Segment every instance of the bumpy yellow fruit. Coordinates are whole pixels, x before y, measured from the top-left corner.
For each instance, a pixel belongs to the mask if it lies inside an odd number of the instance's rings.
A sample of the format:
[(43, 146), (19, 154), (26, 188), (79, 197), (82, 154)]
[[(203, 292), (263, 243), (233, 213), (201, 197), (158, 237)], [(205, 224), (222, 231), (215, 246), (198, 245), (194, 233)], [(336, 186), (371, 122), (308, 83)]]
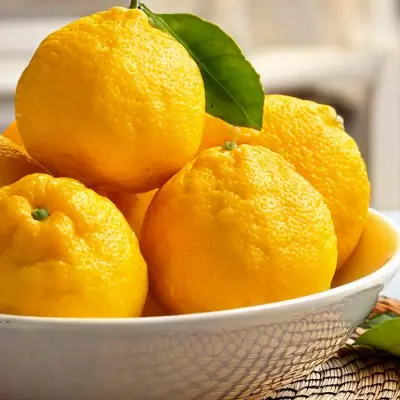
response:
[(147, 17), (142, 11), (116, 7), (109, 10), (80, 19), (50, 34), (41, 44), (20, 78), (16, 92), (16, 111), (18, 126), (28, 152), (56, 175), (76, 178), (90, 187), (102, 188), (117, 191), (145, 192), (160, 186), (196, 154), (201, 141), (205, 112), (205, 96), (203, 82), (199, 69), (184, 47), (169, 35), (151, 26)]
[(107, 196), (117, 207), (121, 211), (135, 233), (139, 239), (142, 225), (148, 208), (157, 190), (156, 189), (149, 192), (143, 193), (134, 194), (122, 192), (111, 192), (102, 194)]
[(323, 196), (333, 218), (338, 242), (338, 268), (342, 265), (349, 257), (357, 244), (367, 219), (370, 196), (370, 186), (365, 164), (356, 143), (344, 130), (343, 122), (332, 107), (287, 96), (277, 95), (266, 95), (264, 105), (263, 127), (261, 132), (246, 128), (234, 127), (218, 119), (208, 115), (206, 117), (202, 149), (218, 145), (225, 140), (235, 139), (240, 144), (261, 145), (281, 155), (295, 167), (296, 171), (314, 186)]
[(368, 217), (366, 225), (361, 236), (361, 238), (355, 250), (347, 262), (336, 272), (331, 285), (335, 287), (343, 285), (364, 277), (374, 272), (383, 266), (394, 254), (399, 245), (399, 239), (390, 226), (379, 217), (371, 213)]
[(10, 140), (16, 144), (24, 148), (24, 144), (22, 139), (19, 133), (16, 123), (16, 121), (13, 121), (6, 129), (2, 134), (2, 136)]
[(47, 173), (46, 169), (34, 160), (20, 147), (5, 137), (0, 136), (0, 188), (12, 184), (27, 175), (35, 173)]
[(147, 292), (147, 268), (139, 250), (137, 239), (122, 215), (110, 201), (74, 180), (67, 178), (55, 178), (42, 174), (32, 174), (14, 184), (0, 189), (0, 261), (0, 312), (9, 314), (60, 317), (137, 317), (141, 315)]
[(142, 228), (141, 247), (149, 268), (150, 284), (156, 298), (164, 310), (171, 314), (202, 312), (263, 304), (307, 295), (329, 289), (337, 261), (337, 244), (332, 220), (328, 209), (321, 195), (280, 156), (262, 147), (243, 145), (231, 150), (216, 148), (203, 151), (160, 189), (150, 205)]

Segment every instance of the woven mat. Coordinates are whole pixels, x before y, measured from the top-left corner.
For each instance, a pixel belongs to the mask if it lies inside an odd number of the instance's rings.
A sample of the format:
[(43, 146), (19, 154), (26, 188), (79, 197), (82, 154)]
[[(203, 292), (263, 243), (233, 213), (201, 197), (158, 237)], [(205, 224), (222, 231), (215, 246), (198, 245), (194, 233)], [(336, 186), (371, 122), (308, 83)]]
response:
[[(325, 363), (316, 368), (308, 377), (281, 389), (271, 396), (265, 398), (265, 400), (275, 400), (279, 399), (292, 400), (391, 400), (400, 399), (400, 359), (383, 352), (368, 348), (348, 345), (344, 347), (333, 357)], [(381, 298), (370, 316), (388, 312), (400, 314), (400, 302), (385, 298)], [(358, 329), (355, 336), (362, 334), (362, 329)], [(353, 336), (349, 343), (355, 341)]]

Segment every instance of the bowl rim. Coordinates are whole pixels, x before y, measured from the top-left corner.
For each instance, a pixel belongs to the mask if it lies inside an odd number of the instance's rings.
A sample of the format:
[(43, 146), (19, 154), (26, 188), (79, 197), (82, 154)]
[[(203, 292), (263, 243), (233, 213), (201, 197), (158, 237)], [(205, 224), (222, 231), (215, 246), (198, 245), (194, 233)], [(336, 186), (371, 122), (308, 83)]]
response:
[(52, 326), (57, 327), (92, 327), (127, 326), (147, 328), (161, 326), (166, 329), (170, 326), (186, 325), (193, 323), (210, 323), (242, 318), (264, 316), (271, 314), (290, 312), (300, 309), (314, 308), (319, 304), (329, 301), (329, 303), (343, 299), (355, 293), (363, 291), (379, 286), (383, 287), (388, 278), (394, 275), (400, 267), (400, 227), (389, 217), (369, 207), (369, 213), (379, 217), (397, 236), (397, 247), (392, 257), (380, 268), (371, 274), (347, 284), (318, 293), (293, 299), (272, 303), (234, 309), (181, 315), (128, 318), (84, 318), (42, 317), (0, 314), (0, 325), (22, 324), (28, 324), (32, 327), (36, 326), (41, 328)]

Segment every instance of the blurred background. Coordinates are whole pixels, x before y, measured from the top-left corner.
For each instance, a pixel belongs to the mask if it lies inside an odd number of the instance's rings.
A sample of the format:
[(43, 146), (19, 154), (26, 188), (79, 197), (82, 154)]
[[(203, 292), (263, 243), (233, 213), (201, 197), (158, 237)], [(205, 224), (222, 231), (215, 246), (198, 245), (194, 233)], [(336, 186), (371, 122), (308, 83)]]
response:
[[(332, 105), (344, 119), (347, 130), (356, 139), (367, 163), (373, 187), (372, 206), (381, 209), (400, 209), (400, 0), (147, 0), (146, 4), (155, 12), (191, 12), (217, 23), (236, 39), (261, 76), (266, 93), (283, 93)], [(17, 80), (39, 43), (47, 34), (77, 17), (89, 14), (118, 4), (128, 6), (130, 1), (106, 0), (0, 0), (0, 133), (14, 118), (13, 98)]]

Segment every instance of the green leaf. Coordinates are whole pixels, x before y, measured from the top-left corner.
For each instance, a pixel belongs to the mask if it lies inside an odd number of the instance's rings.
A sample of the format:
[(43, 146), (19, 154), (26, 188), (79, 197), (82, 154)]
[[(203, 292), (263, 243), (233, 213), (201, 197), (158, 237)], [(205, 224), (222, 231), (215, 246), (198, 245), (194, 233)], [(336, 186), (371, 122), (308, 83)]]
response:
[(235, 41), (217, 26), (194, 15), (188, 14), (156, 14), (150, 11), (145, 5), (141, 3), (140, 8), (149, 18), (151, 24), (158, 29), (168, 33), (183, 45), (199, 67), (203, 78), (206, 95), (206, 112), (236, 126), (243, 126), (261, 130), (262, 124), (264, 94), (259, 75), (245, 58)]
[(400, 318), (393, 318), (383, 322), (367, 331), (358, 338), (355, 343), (356, 345), (360, 345), (372, 347), (384, 350), (389, 352), (395, 355), (400, 357)]
[(383, 313), (385, 314), (380, 314), (372, 318), (367, 319), (362, 326), (363, 327), (366, 329), (369, 329), (378, 325), (385, 321), (390, 320), (398, 316), (396, 314), (388, 313)]

